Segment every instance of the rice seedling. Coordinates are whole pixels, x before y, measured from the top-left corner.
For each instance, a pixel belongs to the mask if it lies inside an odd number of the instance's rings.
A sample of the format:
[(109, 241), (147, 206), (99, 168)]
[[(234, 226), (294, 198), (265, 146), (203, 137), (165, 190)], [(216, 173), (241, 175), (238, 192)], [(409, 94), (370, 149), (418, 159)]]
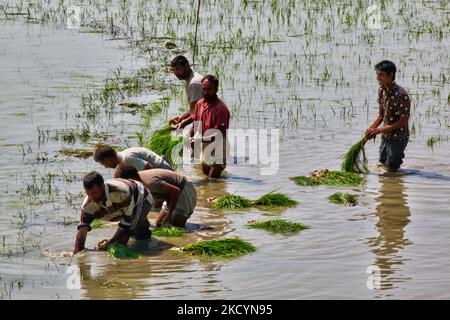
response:
[(288, 196), (284, 194), (277, 192), (272, 191), (267, 194), (264, 195), (252, 203), (255, 205), (267, 206), (271, 206), (290, 207), (295, 207), (298, 203), (297, 201), (292, 199)]
[(132, 249), (127, 246), (121, 244), (115, 243), (113, 243), (107, 247), (107, 256), (112, 258), (119, 259), (136, 259), (140, 257), (140, 255), (136, 250)]
[(79, 158), (86, 159), (92, 156), (93, 155), (93, 151), (92, 150), (76, 149), (63, 148), (58, 152), (65, 156), (70, 157), (74, 157)]
[(364, 146), (367, 141), (366, 137), (364, 137), (353, 145), (343, 157), (343, 161), (341, 165), (341, 170), (345, 172), (366, 173), (368, 172), (367, 165), (367, 159), (365, 153)]
[[(147, 146), (149, 149), (161, 156), (165, 156), (172, 166), (177, 167), (176, 159), (173, 159), (172, 156), (173, 149), (183, 141), (183, 136), (177, 136), (170, 134), (175, 128), (168, 127), (164, 127), (153, 132), (150, 137)], [(182, 149), (180, 151), (180, 156), (181, 158)]]
[(99, 229), (104, 227), (105, 226), (105, 222), (103, 222), (103, 221), (99, 219), (95, 219), (91, 224), (91, 228), (94, 229)]
[(222, 197), (213, 205), (213, 208), (217, 209), (221, 209), (226, 208), (232, 209), (247, 208), (252, 207), (253, 203), (250, 199), (237, 195), (233, 194), (229, 194)]
[(251, 221), (246, 225), (250, 228), (261, 229), (274, 233), (282, 234), (287, 235), (292, 235), (296, 234), (305, 229), (309, 229), (309, 226), (299, 223), (297, 223), (280, 219), (273, 219), (275, 220), (261, 221)]
[(346, 193), (338, 192), (328, 197), (328, 198), (331, 203), (339, 204), (347, 206), (356, 206), (358, 202), (357, 200), (357, 196), (352, 194)]
[(311, 176), (302, 176), (290, 177), (290, 179), (299, 185), (304, 186), (315, 186), (319, 185), (338, 186), (356, 186), (361, 184), (364, 182), (364, 178), (359, 175), (359, 174), (351, 172), (346, 172), (323, 170), (316, 170), (309, 175)]
[(256, 249), (253, 245), (241, 239), (237, 238), (229, 238), (223, 239), (201, 241), (194, 243), (188, 245), (181, 248), (182, 251), (187, 252), (193, 255), (198, 255), (205, 258), (231, 258), (243, 255), (254, 252)]
[(160, 237), (179, 237), (183, 236), (186, 232), (184, 228), (177, 227), (170, 225), (165, 225), (152, 231), (153, 236)]

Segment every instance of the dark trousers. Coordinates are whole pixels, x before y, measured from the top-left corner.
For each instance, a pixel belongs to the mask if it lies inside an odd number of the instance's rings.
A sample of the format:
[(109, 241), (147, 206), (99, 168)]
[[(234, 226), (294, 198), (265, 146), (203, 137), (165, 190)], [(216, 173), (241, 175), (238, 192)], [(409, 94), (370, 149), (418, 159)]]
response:
[(382, 136), (380, 147), (380, 155), (379, 159), (380, 163), (394, 170), (398, 170), (403, 162), (405, 155), (405, 150), (409, 140), (403, 141), (386, 139)]

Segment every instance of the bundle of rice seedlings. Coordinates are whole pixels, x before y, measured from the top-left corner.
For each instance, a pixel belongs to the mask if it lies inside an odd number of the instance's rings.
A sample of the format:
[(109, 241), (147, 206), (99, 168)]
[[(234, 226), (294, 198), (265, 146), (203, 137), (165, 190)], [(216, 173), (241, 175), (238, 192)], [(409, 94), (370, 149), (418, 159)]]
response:
[(292, 235), (296, 234), (305, 229), (309, 229), (309, 226), (298, 223), (288, 221), (280, 219), (273, 219), (275, 220), (261, 221), (251, 221), (247, 226), (251, 228), (262, 229), (273, 233), (277, 233), (287, 235)]
[(121, 244), (116, 243), (109, 245), (107, 248), (107, 256), (112, 258), (119, 259), (136, 259), (140, 257), (140, 255), (136, 250), (132, 249), (127, 246)]
[[(149, 139), (147, 146), (149, 149), (161, 156), (165, 156), (165, 157), (170, 163), (174, 167), (176, 167), (175, 159), (172, 159), (172, 152), (173, 148), (183, 141), (183, 136), (175, 136), (170, 133), (175, 129), (167, 126), (157, 130), (152, 133)], [(180, 153), (180, 158), (181, 156), (182, 150), (181, 148)]]
[(367, 164), (367, 160), (364, 147), (367, 140), (365, 136), (359, 141), (353, 145), (343, 157), (343, 161), (341, 165), (341, 170), (345, 172), (366, 173), (368, 172)]
[(336, 193), (335, 193), (329, 197), (328, 196), (329, 201), (333, 203), (338, 204), (349, 206), (356, 206), (357, 204), (357, 196), (352, 194), (346, 193), (338, 192)]
[(254, 205), (271, 206), (290, 207), (294, 207), (299, 203), (288, 196), (284, 194), (277, 192), (272, 191), (267, 194), (264, 195), (255, 201), (254, 200)]
[(360, 176), (356, 173), (350, 172), (346, 172), (323, 170), (315, 170), (309, 177), (305, 176), (291, 177), (290, 179), (294, 181), (297, 184), (303, 186), (315, 186), (319, 185), (338, 186), (356, 186), (361, 184), (364, 182), (364, 178)]
[(220, 209), (226, 208), (233, 209), (244, 208), (248, 208), (252, 206), (254, 202), (247, 198), (237, 195), (231, 194), (221, 197), (213, 206), (213, 208)]
[(224, 258), (230, 258), (250, 253), (256, 251), (256, 248), (251, 244), (245, 241), (238, 238), (227, 238), (225, 239), (211, 240), (201, 241), (194, 243), (188, 245), (181, 248), (181, 250), (192, 254), (193, 255), (199, 255), (206, 258), (211, 258), (215, 257)]
[(152, 231), (152, 235), (159, 237), (179, 237), (183, 236), (185, 232), (184, 228), (177, 227), (170, 225), (165, 225)]

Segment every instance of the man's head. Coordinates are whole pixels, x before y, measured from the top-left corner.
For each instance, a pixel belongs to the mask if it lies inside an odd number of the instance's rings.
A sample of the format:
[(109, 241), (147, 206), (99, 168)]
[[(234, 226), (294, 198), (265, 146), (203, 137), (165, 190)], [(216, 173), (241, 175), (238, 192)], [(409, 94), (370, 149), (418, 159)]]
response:
[(114, 174), (114, 178), (133, 179), (131, 180), (141, 181), (140, 177), (136, 168), (128, 165), (124, 163), (120, 163), (116, 168)]
[(212, 75), (207, 75), (205, 76), (204, 76), (201, 82), (201, 92), (204, 99), (208, 102), (214, 101), (217, 97), (217, 94), (219, 86), (219, 82), (218, 78)]
[(97, 148), (94, 153), (94, 160), (102, 165), (106, 168), (114, 169), (120, 162), (117, 155), (116, 151), (110, 146), (103, 146), (98, 148)]
[(186, 57), (181, 55), (176, 57), (171, 61), (171, 70), (176, 77), (180, 80), (187, 80), (190, 75), (192, 72), (188, 61)]
[(379, 81), (380, 86), (390, 86), (395, 79), (396, 71), (397, 71), (396, 67), (394, 63), (388, 60), (384, 60), (375, 65), (375, 68), (376, 72), (378, 83)]
[(83, 185), (86, 193), (89, 199), (95, 202), (99, 202), (103, 199), (105, 194), (104, 183), (103, 177), (97, 172), (93, 171), (84, 177), (83, 181)]

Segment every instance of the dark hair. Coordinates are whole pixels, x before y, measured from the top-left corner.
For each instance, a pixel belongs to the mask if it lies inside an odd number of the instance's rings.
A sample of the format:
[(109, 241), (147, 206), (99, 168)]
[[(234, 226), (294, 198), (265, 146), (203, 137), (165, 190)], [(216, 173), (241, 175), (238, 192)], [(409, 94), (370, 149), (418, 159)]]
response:
[(386, 73), (389, 75), (392, 75), (394, 81), (397, 69), (395, 65), (392, 61), (386, 60), (384, 60), (375, 65), (375, 69)]
[(141, 181), (140, 177), (136, 168), (132, 166), (130, 166), (124, 163), (121, 163), (116, 167), (114, 176), (115, 178), (132, 179), (137, 181)]
[(215, 87), (217, 90), (219, 87), (219, 79), (213, 75), (209, 74), (203, 77), (201, 81), (202, 83), (206, 80), (207, 80), (212, 83)]
[(189, 65), (188, 59), (184, 56), (180, 55), (172, 59), (171, 63), (171, 67), (174, 67), (180, 65), (180, 66), (184, 66)]
[(91, 189), (94, 185), (101, 186), (104, 184), (104, 180), (100, 173), (93, 171), (86, 175), (83, 180), (83, 185), (85, 189)]
[(117, 155), (116, 151), (110, 146), (109, 145), (105, 145), (96, 149), (94, 153), (94, 160), (97, 162), (101, 162), (106, 159), (109, 158), (116, 157)]

